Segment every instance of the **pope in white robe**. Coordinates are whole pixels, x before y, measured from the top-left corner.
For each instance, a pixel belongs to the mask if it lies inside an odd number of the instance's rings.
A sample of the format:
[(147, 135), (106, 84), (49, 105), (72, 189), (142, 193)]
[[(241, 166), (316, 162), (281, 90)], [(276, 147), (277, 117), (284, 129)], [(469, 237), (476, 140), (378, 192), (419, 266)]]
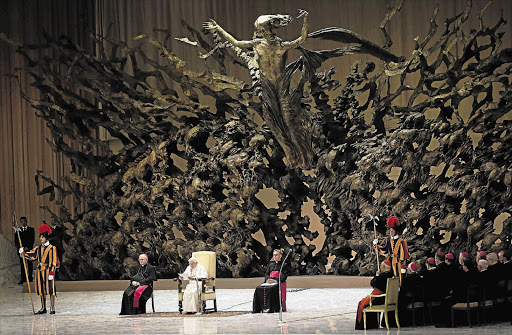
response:
[(208, 276), (207, 272), (205, 267), (198, 263), (197, 259), (193, 257), (189, 259), (189, 265), (186, 269), (185, 272), (179, 275), (180, 279), (184, 280), (188, 279), (189, 281), (183, 293), (183, 313), (196, 313), (201, 311), (201, 307), (199, 299), (199, 296), (201, 288), (201, 282), (197, 281), (197, 278), (207, 278)]

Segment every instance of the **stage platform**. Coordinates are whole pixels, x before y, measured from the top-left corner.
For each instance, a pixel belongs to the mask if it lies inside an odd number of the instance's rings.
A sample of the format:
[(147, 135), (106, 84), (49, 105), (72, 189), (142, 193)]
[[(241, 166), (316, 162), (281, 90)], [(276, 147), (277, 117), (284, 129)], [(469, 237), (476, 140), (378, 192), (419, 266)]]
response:
[[(157, 283), (158, 290), (154, 291), (155, 314), (151, 309), (151, 300), (147, 305), (147, 313), (145, 317), (119, 315), (123, 290), (128, 286), (126, 281), (58, 282), (56, 304), (56, 315), (34, 315), (32, 311), (30, 295), (22, 292), (23, 286), (13, 285), (0, 288), (0, 334), (46, 335), (77, 334), (106, 334), (110, 335), (145, 334), (364, 334), (366, 332), (354, 330), (357, 302), (371, 292), (370, 287), (358, 288), (309, 288), (289, 287), (287, 291), (287, 303), (288, 311), (282, 314), (282, 323), (279, 313), (251, 313), (254, 288), (217, 288), (218, 312), (205, 315), (197, 315), (183, 316), (178, 313), (178, 296), (176, 290), (164, 288), (173, 283), (162, 280)], [(438, 335), (463, 333), (467, 335), (496, 334), (509, 334), (512, 328), (509, 322), (470, 328), (439, 329), (432, 326), (426, 327), (393, 328), (388, 332), (384, 329), (369, 330), (365, 334), (396, 334), (405, 333), (413, 335), (434, 332)], [(296, 279), (307, 280), (308, 285), (356, 285), (352, 277), (329, 277), (326, 283), (321, 279), (296, 277)], [(247, 285), (261, 282), (261, 279), (254, 278), (249, 281), (237, 280), (221, 281), (223, 285)], [(60, 287), (75, 290), (81, 288), (94, 287), (94, 291), (61, 291)], [(32, 294), (36, 311), (40, 308), (39, 296)], [(360, 278), (360, 286), (366, 278)], [(101, 288), (110, 290), (97, 291)]]
[[(360, 288), (369, 287), (371, 277), (330, 276), (325, 275), (321, 276), (289, 276), (287, 284), (288, 289), (295, 288)], [(128, 280), (99, 280), (95, 281), (56, 281), (58, 292), (100, 291), (123, 291), (127, 286)], [(256, 287), (263, 282), (264, 277), (256, 277), (254, 278), (220, 278), (216, 279), (216, 289), (251, 289)], [(177, 290), (177, 281), (170, 279), (159, 279), (154, 286), (155, 290)], [(26, 284), (23, 287), (23, 292), (28, 294), (28, 288)], [(31, 282), (33, 291), (33, 284)]]

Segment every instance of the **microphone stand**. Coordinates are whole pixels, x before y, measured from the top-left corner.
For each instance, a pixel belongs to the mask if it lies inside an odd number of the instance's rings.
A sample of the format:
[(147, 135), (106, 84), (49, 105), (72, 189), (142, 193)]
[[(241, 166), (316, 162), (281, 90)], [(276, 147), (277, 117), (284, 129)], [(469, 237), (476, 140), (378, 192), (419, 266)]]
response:
[(279, 299), (280, 305), (279, 324), (281, 324), (281, 325), (285, 323), (282, 319), (282, 296), (281, 279), (282, 269), (286, 261), (292, 250), (290, 249), (287, 254), (285, 258), (282, 263), (279, 274), (278, 282), (279, 288)]

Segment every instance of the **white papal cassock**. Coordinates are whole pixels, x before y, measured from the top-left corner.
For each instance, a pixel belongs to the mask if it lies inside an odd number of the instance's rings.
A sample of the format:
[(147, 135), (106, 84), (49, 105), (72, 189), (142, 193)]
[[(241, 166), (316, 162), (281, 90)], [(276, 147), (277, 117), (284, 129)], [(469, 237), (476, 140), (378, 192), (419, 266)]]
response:
[[(184, 291), (183, 298), (183, 312), (200, 312), (200, 305), (198, 300), (199, 298), (201, 283), (194, 280), (190, 280)], [(185, 271), (182, 275), (185, 276), (199, 278), (207, 278), (208, 276), (205, 267), (198, 263), (195, 268), (188, 266)]]

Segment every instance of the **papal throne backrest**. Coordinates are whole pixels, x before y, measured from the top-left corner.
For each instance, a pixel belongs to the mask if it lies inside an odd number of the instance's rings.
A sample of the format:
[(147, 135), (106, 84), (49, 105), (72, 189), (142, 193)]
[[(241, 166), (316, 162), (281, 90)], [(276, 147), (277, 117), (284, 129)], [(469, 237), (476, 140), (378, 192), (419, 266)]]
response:
[[(216, 278), (216, 253), (212, 251), (198, 251), (192, 253), (192, 256), (196, 258), (197, 259), (199, 264), (203, 265), (206, 269), (209, 278)], [(208, 282), (207, 281), (207, 286), (211, 286), (214, 285), (214, 282), (212, 283)]]

